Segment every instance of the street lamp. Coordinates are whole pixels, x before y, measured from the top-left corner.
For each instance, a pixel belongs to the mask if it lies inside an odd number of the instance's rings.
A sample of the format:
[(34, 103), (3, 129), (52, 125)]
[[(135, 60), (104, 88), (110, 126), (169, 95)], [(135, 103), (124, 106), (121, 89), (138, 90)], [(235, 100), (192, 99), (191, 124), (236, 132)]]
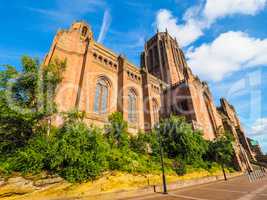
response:
[(156, 126), (156, 128), (158, 136), (159, 143), (160, 147), (160, 156), (162, 169), (162, 173), (163, 189), (163, 194), (168, 194), (167, 191), (166, 179), (165, 174), (164, 160), (163, 155), (162, 139), (160, 135), (159, 127), (160, 128), (159, 124), (158, 123)]

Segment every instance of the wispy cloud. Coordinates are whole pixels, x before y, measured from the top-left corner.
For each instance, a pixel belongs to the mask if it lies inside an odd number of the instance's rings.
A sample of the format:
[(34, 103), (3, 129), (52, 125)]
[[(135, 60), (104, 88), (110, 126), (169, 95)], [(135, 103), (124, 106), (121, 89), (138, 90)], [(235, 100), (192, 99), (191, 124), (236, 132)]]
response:
[(106, 6), (105, 2), (101, 0), (75, 0), (75, 2), (68, 0), (56, 0), (56, 3), (54, 8), (49, 9), (28, 7), (28, 9), (34, 12), (42, 15), (42, 16), (47, 18), (53, 22), (62, 25), (68, 25), (72, 22), (81, 18), (87, 13), (91, 13), (96, 11), (98, 8)]
[(110, 14), (109, 10), (105, 10), (103, 19), (101, 27), (100, 33), (97, 40), (98, 42), (102, 43), (109, 28), (112, 20), (112, 18)]

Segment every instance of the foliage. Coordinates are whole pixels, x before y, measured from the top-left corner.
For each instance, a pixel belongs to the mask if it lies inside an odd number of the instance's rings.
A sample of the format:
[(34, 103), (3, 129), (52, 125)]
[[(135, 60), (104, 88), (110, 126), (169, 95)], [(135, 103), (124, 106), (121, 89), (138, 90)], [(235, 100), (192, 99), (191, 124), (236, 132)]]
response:
[(56, 58), (57, 59), (52, 60), (48, 65), (43, 67), (41, 73), (42, 80), (40, 86), (41, 90), (42, 88), (41, 98), (43, 102), (43, 109), (46, 114), (46, 115), (50, 115), (56, 112), (56, 106), (54, 102), (56, 88), (58, 84), (62, 81), (63, 77), (62, 72), (65, 70), (66, 66), (66, 60), (62, 61)]
[(63, 112), (62, 114), (64, 119), (65, 124), (78, 122), (82, 122), (85, 116), (85, 112), (78, 111), (75, 109), (71, 110), (67, 112)]
[(14, 67), (10, 66), (6, 66), (6, 70), (1, 71), (0, 81), (1, 85), (0, 106), (0, 140), (2, 141), (0, 145), (0, 149), (1, 153), (8, 154), (14, 152), (15, 149), (24, 146), (33, 134), (33, 129), (36, 122), (40, 117), (39, 113), (33, 112), (27, 112), (36, 106), (35, 99), (36, 95), (34, 93), (37, 84), (36, 71), (38, 70), (38, 66), (35, 60), (31, 60), (27, 57), (22, 57), (22, 64), (23, 70), (19, 73)]
[(9, 65), (5, 65), (3, 66), (5, 70), (1, 71), (0, 72), (0, 90), (2, 91), (6, 89), (7, 89), (9, 81), (12, 79), (16, 78), (16, 77), (18, 74), (17, 70), (13, 67)]
[(171, 116), (171, 117), (162, 121), (159, 126), (158, 130), (157, 130), (161, 138), (164, 150), (169, 158), (177, 158), (184, 161), (188, 163), (192, 163), (202, 161), (203, 156), (206, 152), (208, 148), (207, 142), (203, 138), (199, 131), (193, 131), (191, 125), (186, 122), (184, 117)]
[[(43, 170), (47, 170), (60, 175), (70, 182), (79, 182), (94, 179), (100, 175), (103, 171), (107, 169), (108, 165), (106, 160), (109, 144), (105, 141), (101, 130), (93, 127), (89, 127), (81, 121), (73, 119), (68, 119), (61, 128), (57, 129), (49, 137), (44, 134), (33, 137), (24, 148), (20, 148), (8, 161), (10, 164), (7, 170), (18, 171), (25, 173), (38, 173)], [(71, 118), (73, 116), (73, 112), (70, 115)]]
[(65, 123), (63, 127), (60, 129), (58, 135), (57, 133), (54, 142), (52, 146), (52, 153), (50, 159), (50, 168), (71, 182), (90, 180), (94, 179), (102, 173), (107, 168), (106, 155), (108, 151), (108, 144), (106, 143), (100, 130), (92, 127), (88, 128), (83, 122), (79, 121), (74, 121), (71, 123)]
[(10, 82), (10, 96), (18, 104), (16, 105), (26, 109), (32, 109), (36, 112), (37, 106), (37, 97), (38, 91), (37, 93), (39, 77), (38, 75), (39, 69), (40, 68), (39, 63), (37, 59), (33, 59), (29, 57), (23, 55), (22, 60), (22, 64), (23, 68), (21, 73), (19, 73), (15, 80), (16, 81)]
[(9, 159), (11, 161), (9, 161), (11, 165), (8, 167), (13, 171), (20, 171), (24, 173), (29, 173), (27, 172), (34, 173), (39, 173), (43, 170), (48, 168), (47, 163), (48, 165), (49, 149), (50, 148), (49, 141), (45, 137), (41, 135), (38, 135), (29, 140), (28, 145), (24, 148), (18, 150), (14, 155), (14, 156)]
[[(22, 60), (22, 71), (17, 71), (13, 66), (6, 65), (4, 70), (0, 72), (0, 141), (1, 139), (0, 150), (1, 154), (13, 154), (17, 149), (25, 146), (34, 134), (35, 131), (41, 122), (43, 122), (45, 116), (51, 115), (56, 111), (54, 103), (52, 111), (45, 109), (49, 106), (43, 105), (49, 102), (53, 102), (53, 98), (46, 102), (46, 93), (48, 93), (48, 88), (52, 88), (52, 94), (60, 80), (60, 75), (65, 68), (66, 62), (57, 61), (53, 61), (47, 66), (41, 67), (38, 60), (23, 55)], [(41, 85), (47, 85), (46, 91), (41, 86)], [(44, 77), (51, 77), (49, 78), (42, 78)], [(45, 74), (42, 76), (39, 74)]]
[(127, 122), (123, 120), (123, 118), (122, 113), (118, 112), (114, 112), (108, 117), (109, 123), (105, 128), (106, 136), (108, 141), (111, 146), (111, 148), (116, 147), (121, 148), (126, 147), (126, 149), (129, 145), (129, 136), (127, 132), (127, 128), (128, 128)]
[(130, 147), (134, 152), (147, 155), (147, 154), (151, 154), (154, 156), (158, 156), (159, 150), (159, 144), (158, 137), (155, 131), (154, 131), (146, 133), (140, 132), (136, 135), (131, 137), (130, 140)]
[(228, 134), (224, 134), (213, 141), (211, 143), (210, 141), (208, 154), (210, 158), (210, 159), (221, 164), (229, 164), (232, 160), (233, 152), (234, 154), (233, 146), (232, 141), (233, 143), (233, 138)]
[(173, 165), (174, 171), (175, 169), (176, 174), (181, 176), (186, 174), (187, 171), (185, 162), (181, 161), (174, 161)]

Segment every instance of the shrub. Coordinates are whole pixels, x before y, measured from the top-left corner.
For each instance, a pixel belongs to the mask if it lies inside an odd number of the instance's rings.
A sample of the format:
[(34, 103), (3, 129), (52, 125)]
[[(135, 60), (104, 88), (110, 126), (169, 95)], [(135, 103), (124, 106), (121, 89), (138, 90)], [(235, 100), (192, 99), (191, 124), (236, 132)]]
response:
[(52, 154), (50, 166), (52, 170), (59, 173), (62, 177), (66, 178), (69, 182), (79, 182), (87, 180), (93, 180), (103, 172), (107, 168), (106, 155), (108, 151), (109, 146), (105, 141), (101, 132), (99, 129), (93, 127), (89, 128), (82, 122), (72, 122), (74, 123), (65, 124), (56, 137), (55, 141), (52, 147), (54, 154)]
[(107, 157), (108, 157), (109, 169), (112, 170), (117, 170), (129, 172), (129, 173), (134, 172), (142, 172), (144, 171), (144, 167), (141, 163), (143, 159), (140, 159), (139, 155), (134, 152), (128, 150), (126, 151), (122, 151), (122, 150), (117, 148), (113, 148), (109, 153)]
[(158, 156), (159, 154), (159, 147), (158, 138), (155, 132), (151, 132), (145, 133), (141, 132), (136, 135), (137, 136), (132, 136), (130, 140), (130, 148), (135, 152), (141, 154), (150, 154), (154, 156)]
[(207, 153), (207, 157), (212, 161), (217, 162), (224, 165), (225, 164), (229, 164), (232, 160), (232, 158), (234, 151), (232, 143), (233, 139), (228, 133), (227, 133), (217, 138), (213, 141), (209, 143), (209, 145)]
[(206, 152), (208, 147), (207, 142), (203, 138), (199, 131), (193, 131), (191, 125), (186, 122), (184, 117), (171, 116), (171, 117), (166, 119), (161, 122), (158, 130), (154, 130), (159, 132), (161, 137), (163, 147), (169, 158), (173, 158), (173, 159), (177, 158), (191, 164), (202, 161), (203, 160), (203, 156)]
[(201, 132), (193, 131), (191, 125), (187, 124), (184, 118), (172, 117), (161, 122), (159, 129), (146, 133), (140, 133), (135, 136), (129, 137), (127, 130), (127, 123), (123, 119), (121, 113), (113, 113), (109, 118), (109, 124), (105, 126), (105, 133), (100, 129), (93, 127), (89, 127), (83, 122), (84, 114), (74, 110), (65, 114), (64, 123), (61, 128), (56, 128), (50, 127), (50, 135), (46, 135), (47, 123), (38, 124), (39, 129), (33, 130), (37, 134), (28, 141), (25, 147), (19, 148), (14, 155), (0, 165), (0, 173), (8, 173), (15, 170), (25, 173), (38, 173), (43, 170), (47, 170), (53, 173), (57, 173), (70, 182), (80, 182), (88, 180), (93, 180), (100, 176), (103, 171), (110, 170), (115, 170), (124, 171), (130, 173), (144, 173), (159, 172), (161, 169), (159, 141), (162, 141), (162, 145), (164, 152), (164, 157), (165, 169), (167, 173), (171, 173), (175, 172), (179, 175), (183, 175), (190, 171), (190, 167), (195, 170), (201, 168), (207, 169), (212, 171), (215, 170), (213, 163), (202, 159), (204, 154), (206, 153), (206, 158), (222, 158), (220, 152), (229, 153), (231, 142), (223, 138), (217, 140), (213, 142), (209, 142), (209, 150), (207, 154), (207, 143), (202, 137)]
[(123, 118), (122, 113), (118, 112), (114, 112), (108, 117), (109, 123), (109, 124), (105, 126), (105, 135), (112, 149), (113, 147), (124, 148), (124, 147), (128, 148), (129, 144), (129, 136), (127, 130), (128, 126), (127, 122), (123, 120)]
[(40, 135), (38, 135), (31, 139), (26, 147), (18, 150), (14, 155), (14, 156), (9, 159), (8, 160), (10, 164), (9, 166), (12, 170), (24, 172), (22, 173), (38, 173), (45, 169), (49, 169), (47, 167), (48, 162), (47, 158), (49, 157), (49, 144), (48, 140), (44, 137)]
[(176, 172), (176, 174), (181, 176), (186, 174), (187, 173), (186, 164), (182, 161), (174, 161), (173, 167), (175, 172)]

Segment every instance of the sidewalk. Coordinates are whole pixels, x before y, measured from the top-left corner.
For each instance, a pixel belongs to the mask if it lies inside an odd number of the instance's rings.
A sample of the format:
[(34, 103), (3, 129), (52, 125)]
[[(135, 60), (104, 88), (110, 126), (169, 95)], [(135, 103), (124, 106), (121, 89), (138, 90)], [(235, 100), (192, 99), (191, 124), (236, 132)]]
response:
[[(113, 200), (115, 199), (120, 200), (128, 198), (133, 198), (143, 196), (141, 197), (147, 196), (151, 196), (149, 195), (155, 194), (155, 190), (158, 193), (162, 192), (162, 185), (153, 185), (135, 190), (125, 191), (125, 190), (114, 192), (101, 193), (97, 195), (95, 193), (95, 195), (77, 198), (72, 198), (75, 199), (96, 199), (107, 200), (111, 199)], [(178, 181), (173, 183), (169, 183), (167, 186), (169, 192), (170, 191), (175, 190), (187, 187), (205, 184), (224, 180), (224, 176), (211, 176), (209, 177), (201, 178), (197, 179), (182, 181)], [(243, 173), (236, 173), (229, 175), (228, 173), (228, 178), (231, 179), (237, 177), (239, 177), (243, 175)]]
[(168, 193), (169, 194), (155, 193), (147, 195), (141, 195), (133, 197), (127, 198), (122, 199), (133, 200), (178, 200), (176, 199), (183, 200), (266, 200), (267, 194), (267, 176), (261, 177), (252, 182), (249, 181), (246, 175), (233, 178), (226, 181), (218, 181), (200, 185), (189, 187), (181, 188), (174, 190), (169, 190)]

